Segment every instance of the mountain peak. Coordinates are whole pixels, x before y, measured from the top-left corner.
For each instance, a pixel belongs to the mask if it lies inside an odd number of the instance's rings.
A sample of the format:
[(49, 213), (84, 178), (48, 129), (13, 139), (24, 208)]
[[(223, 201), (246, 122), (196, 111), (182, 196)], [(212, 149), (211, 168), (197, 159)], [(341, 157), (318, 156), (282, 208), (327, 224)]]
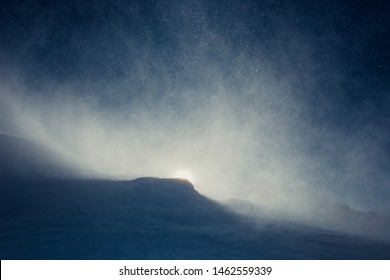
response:
[(158, 187), (179, 188), (189, 189), (190, 190), (195, 191), (195, 188), (191, 182), (185, 179), (171, 178), (146, 177), (141, 177), (136, 179), (132, 180), (133, 183), (137, 185), (142, 185), (142, 187), (148, 186), (151, 187), (155, 186)]

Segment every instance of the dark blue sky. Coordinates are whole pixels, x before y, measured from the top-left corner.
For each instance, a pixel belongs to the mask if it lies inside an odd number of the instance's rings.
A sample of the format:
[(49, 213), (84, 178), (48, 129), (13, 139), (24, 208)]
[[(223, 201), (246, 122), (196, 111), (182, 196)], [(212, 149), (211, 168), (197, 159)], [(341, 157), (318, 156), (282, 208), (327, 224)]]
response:
[[(264, 174), (246, 182), (251, 186), (257, 181), (264, 185), (284, 185), (285, 181), (275, 182), (268, 176), (282, 177), (285, 173), (288, 182), (294, 181), (294, 185), (312, 185), (315, 192), (325, 193), (357, 208), (369, 208), (375, 204), (385, 208), (389, 206), (390, 126), (390, 3), (386, 1), (329, 1), (2, 1), (0, 5), (0, 72), (3, 92), (7, 92), (7, 99), (16, 99), (24, 111), (41, 112), (43, 120), (60, 118), (64, 123), (77, 123), (79, 116), (103, 126), (102, 131), (110, 127), (120, 131), (127, 123), (139, 128), (127, 147), (138, 162), (148, 162), (143, 156), (133, 151), (145, 143), (143, 149), (156, 152), (157, 146), (173, 151), (171, 143), (185, 141), (185, 148), (204, 155), (213, 166), (224, 162), (212, 177), (236, 171), (238, 178), (228, 178), (232, 184), (240, 181), (239, 177), (251, 178), (247, 173)], [(65, 134), (83, 131), (88, 134), (91, 123), (82, 128), (75, 125), (60, 132), (56, 130), (61, 124), (54, 122), (38, 125), (52, 141), (63, 140)], [(86, 142), (80, 137), (78, 144), (60, 143), (67, 152), (75, 154)], [(209, 151), (205, 143), (216, 141), (216, 152), (221, 145), (230, 155)], [(194, 156), (184, 150), (176, 156), (186, 162), (194, 162)], [(45, 111), (57, 107), (63, 114), (62, 118)], [(123, 143), (127, 134), (116, 141), (100, 143)], [(21, 115), (14, 112), (3, 119), (11, 119)], [(146, 144), (152, 136), (159, 143)], [(16, 123), (29, 123), (21, 117)], [(145, 164), (145, 174), (152, 166)], [(153, 136), (147, 131), (157, 131)]]
[[(2, 65), (16, 65), (28, 84), (37, 89), (48, 81), (60, 84), (76, 80), (82, 83), (86, 81), (99, 82), (103, 85), (124, 78), (134, 78), (136, 83), (142, 83), (131, 75), (132, 64), (151, 62), (151, 71), (158, 78), (163, 74), (174, 83), (179, 79), (183, 86), (193, 87), (205, 79), (197, 68), (185, 73), (181, 66), (183, 59), (196, 57), (199, 44), (213, 44), (213, 37), (206, 32), (212, 32), (223, 38), (231, 52), (226, 53), (217, 45), (208, 45), (204, 55), (210, 56), (211, 63), (217, 64), (229, 74), (230, 57), (243, 51), (250, 56), (266, 58), (281, 77), (291, 75), (291, 69), (301, 74), (297, 82), (301, 88), (310, 87), (312, 93), (298, 92), (312, 109), (310, 116), (314, 121), (323, 122), (333, 121), (346, 126), (372, 120), (386, 125), (389, 116), (388, 103), (390, 47), (389, 38), (389, 4), (384, 1), (301, 1), (97, 1), (2, 1), (0, 13), (0, 45)], [(318, 65), (316, 69), (306, 69), (306, 54)], [(294, 36), (303, 41), (304, 47), (292, 47)], [(312, 76), (321, 77), (314, 87), (311, 83)], [(164, 69), (160, 69), (158, 63), (153, 64), (155, 58), (165, 64)], [(118, 102), (122, 102), (123, 94), (118, 95)], [(117, 92), (121, 93), (125, 89), (118, 87)], [(146, 55), (144, 48), (148, 48), (147, 57), (139, 58)]]

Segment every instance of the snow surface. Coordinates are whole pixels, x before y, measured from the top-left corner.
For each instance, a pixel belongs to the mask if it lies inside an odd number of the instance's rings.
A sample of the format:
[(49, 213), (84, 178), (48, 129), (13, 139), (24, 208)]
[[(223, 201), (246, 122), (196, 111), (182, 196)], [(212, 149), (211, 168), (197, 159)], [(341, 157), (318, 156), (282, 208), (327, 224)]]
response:
[(88, 179), (78, 179), (65, 176), (45, 176), (39, 155), (18, 155), (16, 159), (8, 149), (3, 136), (0, 170), (0, 259), (390, 259), (390, 247), (389, 243), (268, 219), (255, 221), (231, 211), (225, 206), (198, 193), (189, 181), (177, 179), (141, 178), (135, 180), (123, 181)]
[(379, 259), (390, 259), (390, 245), (360, 238), (304, 227), (268, 222), (261, 226), (253, 224), (227, 210), (221, 205), (197, 193), (189, 182), (175, 179), (140, 178), (132, 181), (74, 180), (56, 179), (19, 181), (1, 188), (0, 259)]

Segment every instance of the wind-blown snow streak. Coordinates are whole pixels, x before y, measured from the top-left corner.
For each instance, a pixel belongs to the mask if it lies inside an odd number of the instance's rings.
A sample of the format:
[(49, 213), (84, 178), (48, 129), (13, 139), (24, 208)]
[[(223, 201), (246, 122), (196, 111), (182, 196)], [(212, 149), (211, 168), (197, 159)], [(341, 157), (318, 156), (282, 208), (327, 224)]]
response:
[[(339, 67), (339, 50), (331, 46), (325, 55), (323, 45), (332, 41), (339, 34), (328, 32), (320, 41), (293, 22), (297, 15), (287, 13), (291, 7), (273, 8), (266, 5), (261, 9), (262, 18), (245, 5), (234, 7), (226, 3), (219, 8), (215, 3), (154, 4), (147, 9), (140, 4), (129, 5), (116, 0), (107, 10), (105, 5), (78, 4), (70, 10), (63, 11), (55, 6), (47, 8), (53, 12), (32, 17), (32, 34), (20, 36), (25, 47), (16, 53), (1, 45), (2, 72), (1, 89), (1, 130), (39, 142), (80, 170), (80, 176), (101, 178), (130, 179), (142, 176), (168, 177), (179, 168), (185, 167), (197, 177), (196, 188), (200, 193), (219, 200), (239, 199), (247, 200), (271, 214), (358, 233), (365, 229), (367, 219), (358, 219), (350, 224), (343, 217), (347, 211), (374, 211), (378, 221), (369, 234), (379, 237), (387, 236), (388, 214), (379, 214), (388, 211), (390, 173), (385, 170), (390, 163), (388, 151), (389, 137), (381, 123), (364, 117), (370, 114), (370, 108), (356, 115), (355, 111), (344, 113), (344, 107), (351, 105), (343, 99), (343, 85), (349, 77)], [(93, 18), (85, 22), (77, 14), (84, 9)]]

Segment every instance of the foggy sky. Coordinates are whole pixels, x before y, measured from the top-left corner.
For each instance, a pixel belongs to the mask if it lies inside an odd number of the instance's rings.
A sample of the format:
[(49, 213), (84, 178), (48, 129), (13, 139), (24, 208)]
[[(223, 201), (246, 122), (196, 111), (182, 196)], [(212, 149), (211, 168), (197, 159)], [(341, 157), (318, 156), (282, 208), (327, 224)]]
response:
[(390, 103), (390, 38), (389, 5), (381, 1), (187, 1), (27, 1), (4, 1), (0, 7), (0, 132), (35, 140), (63, 158), (63, 164), (79, 168), (81, 176), (117, 179), (130, 179), (142, 176), (172, 177), (177, 169), (188, 169), (193, 173), (195, 186), (200, 193), (219, 200), (236, 199), (249, 200), (262, 207), (300, 214), (313, 211), (319, 199), (340, 203), (359, 211), (390, 211), (390, 141), (389, 137)]

